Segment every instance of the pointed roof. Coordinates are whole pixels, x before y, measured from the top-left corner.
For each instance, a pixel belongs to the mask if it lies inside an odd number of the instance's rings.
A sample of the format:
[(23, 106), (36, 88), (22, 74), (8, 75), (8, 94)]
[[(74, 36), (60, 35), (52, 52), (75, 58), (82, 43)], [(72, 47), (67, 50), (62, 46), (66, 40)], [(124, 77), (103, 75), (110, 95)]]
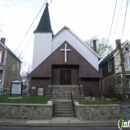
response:
[[(65, 41), (50, 55), (39, 65), (27, 76), (31, 78), (41, 77), (43, 77), (41, 78), (46, 77), (46, 78), (51, 77), (51, 69), (52, 65), (79, 65), (80, 68), (79, 72), (79, 76), (83, 78), (102, 78), (102, 76), (84, 57), (74, 48), (66, 41)], [(69, 54), (67, 60), (68, 60), (65, 64), (64, 59), (64, 53), (61, 51), (60, 51), (63, 47), (64, 49), (65, 44), (67, 44), (67, 48), (72, 49), (70, 50), (72, 51), (68, 52), (72, 54)]]
[[(116, 47), (114, 50), (103, 59), (102, 58), (99, 62), (99, 66), (100, 66), (105, 63), (110, 59), (116, 55), (119, 51), (118, 47), (117, 49)], [(126, 40), (125, 42), (121, 44), (121, 48), (123, 48), (128, 42), (130, 45), (130, 41)]]
[(49, 12), (48, 7), (48, 3), (46, 3), (46, 6), (43, 13), (38, 25), (35, 31), (33, 32), (36, 33), (49, 32), (53, 33), (52, 30), (51, 25)]

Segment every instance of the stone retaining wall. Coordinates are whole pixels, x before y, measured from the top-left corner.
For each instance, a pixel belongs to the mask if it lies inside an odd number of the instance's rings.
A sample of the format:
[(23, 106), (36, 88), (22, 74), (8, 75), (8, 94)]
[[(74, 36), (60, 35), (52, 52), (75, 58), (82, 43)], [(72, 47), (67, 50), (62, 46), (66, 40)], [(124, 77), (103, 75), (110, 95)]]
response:
[(130, 120), (130, 105), (121, 105), (120, 108), (120, 114), (121, 118), (128, 119)]
[(48, 104), (14, 104), (10, 103), (12, 104), (2, 103), (0, 105), (0, 118), (3, 119), (31, 119), (29, 120), (33, 119), (37, 119), (35, 120), (40, 119), (40, 120), (43, 119), (51, 119), (52, 117), (52, 102), (50, 101), (48, 101)]
[(120, 119), (120, 105), (115, 104), (109, 105), (82, 105), (77, 102), (75, 102), (76, 108), (76, 114), (78, 119), (83, 120), (96, 120), (101, 119), (101, 120), (105, 119), (103, 120), (110, 119)]

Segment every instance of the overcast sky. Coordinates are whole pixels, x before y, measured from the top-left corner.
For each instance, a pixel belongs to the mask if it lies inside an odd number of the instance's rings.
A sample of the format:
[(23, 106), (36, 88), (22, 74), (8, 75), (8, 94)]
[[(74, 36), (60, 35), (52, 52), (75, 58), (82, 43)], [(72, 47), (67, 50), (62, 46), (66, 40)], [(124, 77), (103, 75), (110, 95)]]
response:
[[(50, 3), (49, 9), (51, 21), (52, 28), (55, 35), (62, 27), (67, 26), (83, 40), (89, 39), (93, 36), (96, 36), (100, 38), (104, 38), (102, 37), (108, 38), (110, 29), (116, 0), (52, 0), (51, 5)], [(33, 45), (34, 36), (33, 32), (36, 28), (38, 24), (40, 18), (43, 12), (44, 8), (43, 8), (41, 13), (40, 13), (20, 47), (19, 46), (27, 31), (40, 10), (46, 0), (0, 0), (0, 22), (2, 30), (1, 34), (0, 32), (0, 37), (5, 37), (6, 39), (6, 44), (10, 49), (14, 51), (17, 49), (18, 50), (14, 53), (21, 54), (21, 57), (23, 57), (22, 61), (27, 64), (31, 63), (32, 61)], [(114, 48), (115, 46), (115, 39), (120, 39), (122, 34), (123, 22), (125, 14), (126, 4), (127, 0), (117, 0), (117, 4), (112, 31), (110, 37), (110, 44), (112, 44)], [(123, 43), (126, 40), (130, 40), (130, 6), (128, 5), (127, 15), (126, 20), (124, 32), (122, 40)], [(120, 7), (121, 7), (121, 11), (120, 12)], [(50, 2), (50, 0), (47, 1)]]

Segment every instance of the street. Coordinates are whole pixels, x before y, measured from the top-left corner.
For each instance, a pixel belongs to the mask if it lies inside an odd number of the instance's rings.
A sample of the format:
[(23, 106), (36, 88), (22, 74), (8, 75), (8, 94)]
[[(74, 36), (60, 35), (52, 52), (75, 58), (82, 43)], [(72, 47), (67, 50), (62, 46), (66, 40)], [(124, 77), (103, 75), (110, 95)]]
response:
[(45, 126), (41, 127), (43, 126), (38, 127), (34, 126), (0, 126), (0, 130), (120, 130), (115, 126), (110, 126), (112, 127), (108, 126), (73, 126), (75, 127), (71, 126), (64, 126), (66, 127), (62, 126), (64, 127), (60, 126), (61, 127), (53, 126), (55, 127), (51, 126), (52, 127), (47, 126), (43, 127)]

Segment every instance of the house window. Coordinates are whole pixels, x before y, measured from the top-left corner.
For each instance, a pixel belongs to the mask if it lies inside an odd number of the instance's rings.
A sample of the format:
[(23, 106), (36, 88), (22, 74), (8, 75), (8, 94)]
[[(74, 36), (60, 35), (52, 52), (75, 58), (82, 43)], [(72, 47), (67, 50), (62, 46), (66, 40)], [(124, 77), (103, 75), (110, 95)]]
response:
[(129, 47), (127, 46), (125, 46), (124, 49), (125, 52), (129, 52)]
[(13, 63), (12, 70), (15, 71), (15, 65)]
[(19, 62), (17, 60), (17, 67), (18, 71), (20, 67), (19, 65)]
[(125, 57), (125, 68), (128, 69), (130, 68), (130, 57)]
[(112, 70), (112, 65), (111, 61), (108, 61), (108, 72), (111, 72)]
[(38, 88), (37, 93), (38, 96), (43, 96), (43, 88)]
[(0, 51), (0, 63), (2, 63), (2, 51)]

